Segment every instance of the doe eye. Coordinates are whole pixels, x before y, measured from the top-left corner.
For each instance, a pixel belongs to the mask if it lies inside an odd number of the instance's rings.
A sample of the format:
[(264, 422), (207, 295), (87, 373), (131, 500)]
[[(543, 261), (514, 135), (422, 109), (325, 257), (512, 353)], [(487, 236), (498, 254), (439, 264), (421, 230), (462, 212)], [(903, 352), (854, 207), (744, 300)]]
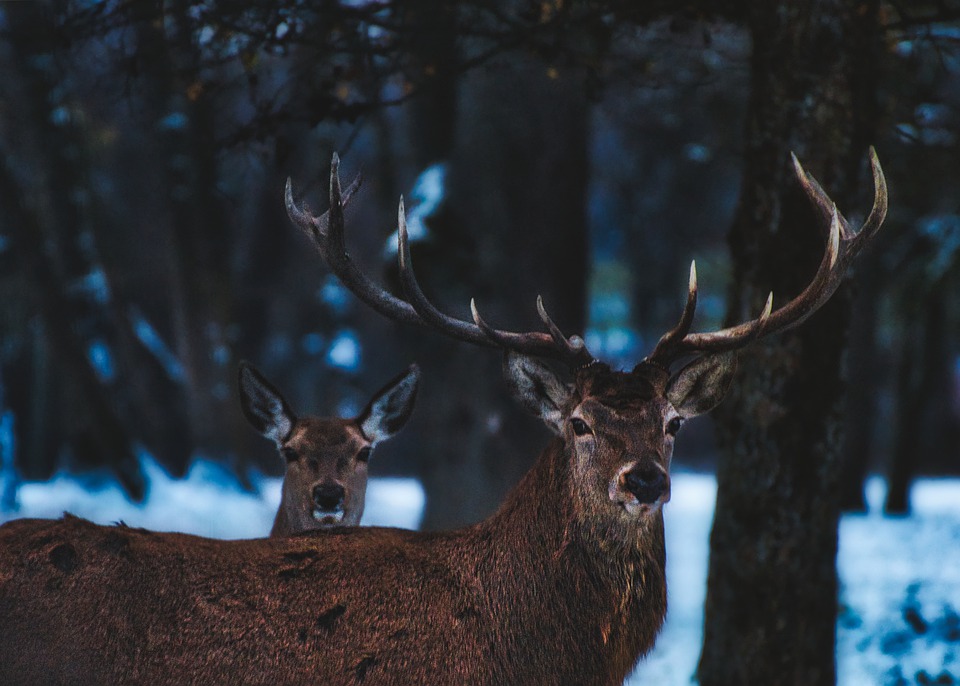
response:
[(357, 453), (356, 460), (360, 462), (368, 462), (371, 456), (372, 452), (372, 447), (364, 447)]
[(295, 450), (289, 447), (285, 447), (280, 450), (281, 454), (287, 462), (294, 462), (298, 460), (299, 456)]
[(682, 422), (681, 417), (673, 417), (668, 423), (666, 429), (666, 433), (672, 436), (676, 436), (681, 426)]
[(582, 420), (578, 418), (572, 418), (571, 421), (571, 425), (576, 436), (580, 436), (590, 434), (592, 433), (592, 431), (588, 424)]

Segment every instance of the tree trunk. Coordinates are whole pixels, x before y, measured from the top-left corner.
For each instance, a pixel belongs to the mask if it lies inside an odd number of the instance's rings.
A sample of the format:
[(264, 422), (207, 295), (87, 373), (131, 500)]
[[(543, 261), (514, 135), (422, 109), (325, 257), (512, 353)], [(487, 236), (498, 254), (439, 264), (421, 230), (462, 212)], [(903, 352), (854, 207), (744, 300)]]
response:
[[(33, 478), (49, 476), (63, 455), (69, 457), (73, 466), (94, 467), (107, 464), (115, 468), (122, 484), (134, 498), (141, 499), (145, 487), (136, 457), (132, 438), (124, 424), (125, 393), (112, 346), (117, 327), (96, 291), (82, 286), (97, 274), (98, 264), (92, 207), (95, 197), (87, 154), (87, 136), (80, 104), (73, 98), (73, 84), (58, 60), (58, 36), (50, 8), (38, 3), (24, 3), (8, 8), (5, 13), (14, 38), (10, 44), (22, 85), (21, 96), (28, 120), (20, 122), (22, 135), (17, 147), (33, 146), (42, 166), (38, 186), (50, 196), (41, 211), (30, 209), (13, 165), (15, 156), (5, 150), (5, 167), (0, 173), (0, 193), (8, 199), (9, 231), (18, 250), (39, 311), (32, 336), (39, 336), (26, 354), (32, 361), (33, 378), (27, 379), (24, 368), (8, 372), (10, 403), (16, 415), (14, 423), (22, 470)], [(99, 378), (87, 356), (94, 342), (107, 346), (112, 370)]]
[[(704, 686), (754, 684), (835, 684), (836, 565), (843, 386), (841, 364), (850, 307), (850, 296), (843, 287), (818, 315), (790, 334), (752, 346), (741, 357), (741, 373), (719, 414), (718, 496), (711, 548), (703, 648), (698, 677)], [(730, 237), (735, 269), (729, 318), (737, 319), (757, 313), (770, 289), (782, 304), (811, 279), (823, 249), (822, 224), (793, 179), (788, 154), (792, 149), (842, 207), (849, 207), (875, 124), (874, 82), (878, 52), (877, 3), (784, 1), (754, 4), (749, 21), (753, 39), (752, 80), (741, 204)]]
[(849, 389), (846, 400), (846, 446), (841, 474), (840, 491), (841, 510), (848, 512), (863, 512), (867, 509), (864, 488), (875, 449), (874, 432), (878, 418), (882, 373), (877, 335), (881, 292), (880, 276), (883, 266), (875, 253), (866, 256), (858, 271), (859, 277), (850, 326), (850, 348), (858, 352), (849, 359)]
[(943, 416), (944, 409), (950, 405), (949, 373), (951, 356), (946, 344), (945, 325), (947, 313), (944, 284), (935, 282), (917, 302), (911, 301), (917, 309), (907, 312), (905, 318), (905, 331), (910, 332), (910, 337), (903, 342), (897, 379), (897, 404), (895, 437), (888, 480), (889, 484), (884, 510), (887, 514), (905, 515), (910, 513), (909, 489), (918, 471), (919, 456), (928, 454), (934, 450), (943, 450), (949, 441)]

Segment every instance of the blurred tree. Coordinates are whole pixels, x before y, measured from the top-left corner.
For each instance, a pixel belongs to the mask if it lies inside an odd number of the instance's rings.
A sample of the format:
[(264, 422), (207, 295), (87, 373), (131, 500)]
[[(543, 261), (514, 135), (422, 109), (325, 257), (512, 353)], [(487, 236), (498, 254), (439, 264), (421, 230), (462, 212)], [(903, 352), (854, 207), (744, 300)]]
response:
[[(87, 164), (88, 146), (82, 120), (72, 102), (71, 83), (58, 57), (54, 20), (45, 4), (24, 3), (6, 8), (11, 36), (9, 47), (18, 82), (9, 84), (22, 104), (26, 134), (14, 150), (5, 150), (1, 184), (9, 214), (7, 226), (14, 246), (24, 256), (25, 295), (32, 293), (37, 315), (25, 330), (6, 332), (17, 353), (5, 364), (5, 395), (15, 413), (14, 432), (21, 451), (21, 467), (26, 476), (44, 476), (58, 465), (63, 451), (72, 466), (89, 468), (108, 463), (116, 465), (123, 484), (136, 497), (142, 497), (144, 485), (136, 459), (129, 393), (112, 393), (108, 386), (124, 389), (130, 367), (127, 359), (115, 359), (109, 346), (130, 332), (110, 304), (110, 290), (98, 256), (96, 211)], [(20, 180), (23, 170), (12, 168), (17, 164), (34, 172), (35, 188), (47, 190), (42, 212), (27, 206), (26, 198), (37, 198), (37, 191), (26, 193)]]
[[(832, 684), (836, 682), (834, 652), (837, 586), (836, 560), (843, 386), (841, 364), (850, 315), (850, 293), (844, 288), (806, 325), (776, 341), (762, 341), (743, 353), (737, 382), (719, 412), (718, 498), (711, 542), (704, 642), (698, 674), (701, 684)], [(748, 115), (743, 187), (738, 214), (730, 235), (735, 270), (728, 317), (733, 321), (758, 311), (771, 288), (781, 303), (798, 292), (814, 273), (823, 248), (823, 218), (813, 211), (793, 178), (787, 153), (793, 150), (842, 208), (851, 208), (868, 144), (875, 139), (877, 122), (876, 85), (880, 40), (877, 3), (781, 1), (753, 4), (748, 21), (753, 40), (752, 91)]]

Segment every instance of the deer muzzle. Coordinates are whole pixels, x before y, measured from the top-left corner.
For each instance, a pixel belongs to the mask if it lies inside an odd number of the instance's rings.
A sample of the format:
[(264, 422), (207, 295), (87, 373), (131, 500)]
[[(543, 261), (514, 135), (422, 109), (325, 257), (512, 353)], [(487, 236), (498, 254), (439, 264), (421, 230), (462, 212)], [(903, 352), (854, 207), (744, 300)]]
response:
[(631, 514), (653, 511), (670, 499), (670, 489), (669, 476), (662, 468), (655, 464), (647, 464), (633, 463), (622, 468), (610, 486), (610, 499), (623, 506), (626, 511)]
[(312, 493), (312, 498), (314, 506), (312, 513), (313, 518), (319, 522), (326, 524), (336, 524), (342, 521), (344, 517), (344, 506), (345, 490), (342, 485), (334, 483), (324, 483), (314, 486)]

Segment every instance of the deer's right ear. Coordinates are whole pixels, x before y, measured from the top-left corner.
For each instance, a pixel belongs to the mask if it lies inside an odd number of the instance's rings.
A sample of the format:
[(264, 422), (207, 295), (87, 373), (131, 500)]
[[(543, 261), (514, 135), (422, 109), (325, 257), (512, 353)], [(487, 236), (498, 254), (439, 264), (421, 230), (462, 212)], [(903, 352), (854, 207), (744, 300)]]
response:
[(737, 364), (736, 352), (724, 352), (705, 355), (696, 359), (678, 372), (670, 381), (666, 392), (667, 398), (682, 417), (687, 418), (699, 415), (711, 410), (720, 403), (733, 381)]
[(257, 431), (279, 445), (288, 438), (293, 428), (296, 418), (279, 391), (271, 384), (249, 363), (241, 362), (239, 368), (239, 383), (241, 408), (246, 418)]
[(562, 433), (563, 412), (571, 397), (572, 388), (561, 380), (550, 368), (532, 357), (508, 351), (504, 359), (504, 374), (509, 388), (514, 398), (526, 409), (541, 418), (554, 433)]

